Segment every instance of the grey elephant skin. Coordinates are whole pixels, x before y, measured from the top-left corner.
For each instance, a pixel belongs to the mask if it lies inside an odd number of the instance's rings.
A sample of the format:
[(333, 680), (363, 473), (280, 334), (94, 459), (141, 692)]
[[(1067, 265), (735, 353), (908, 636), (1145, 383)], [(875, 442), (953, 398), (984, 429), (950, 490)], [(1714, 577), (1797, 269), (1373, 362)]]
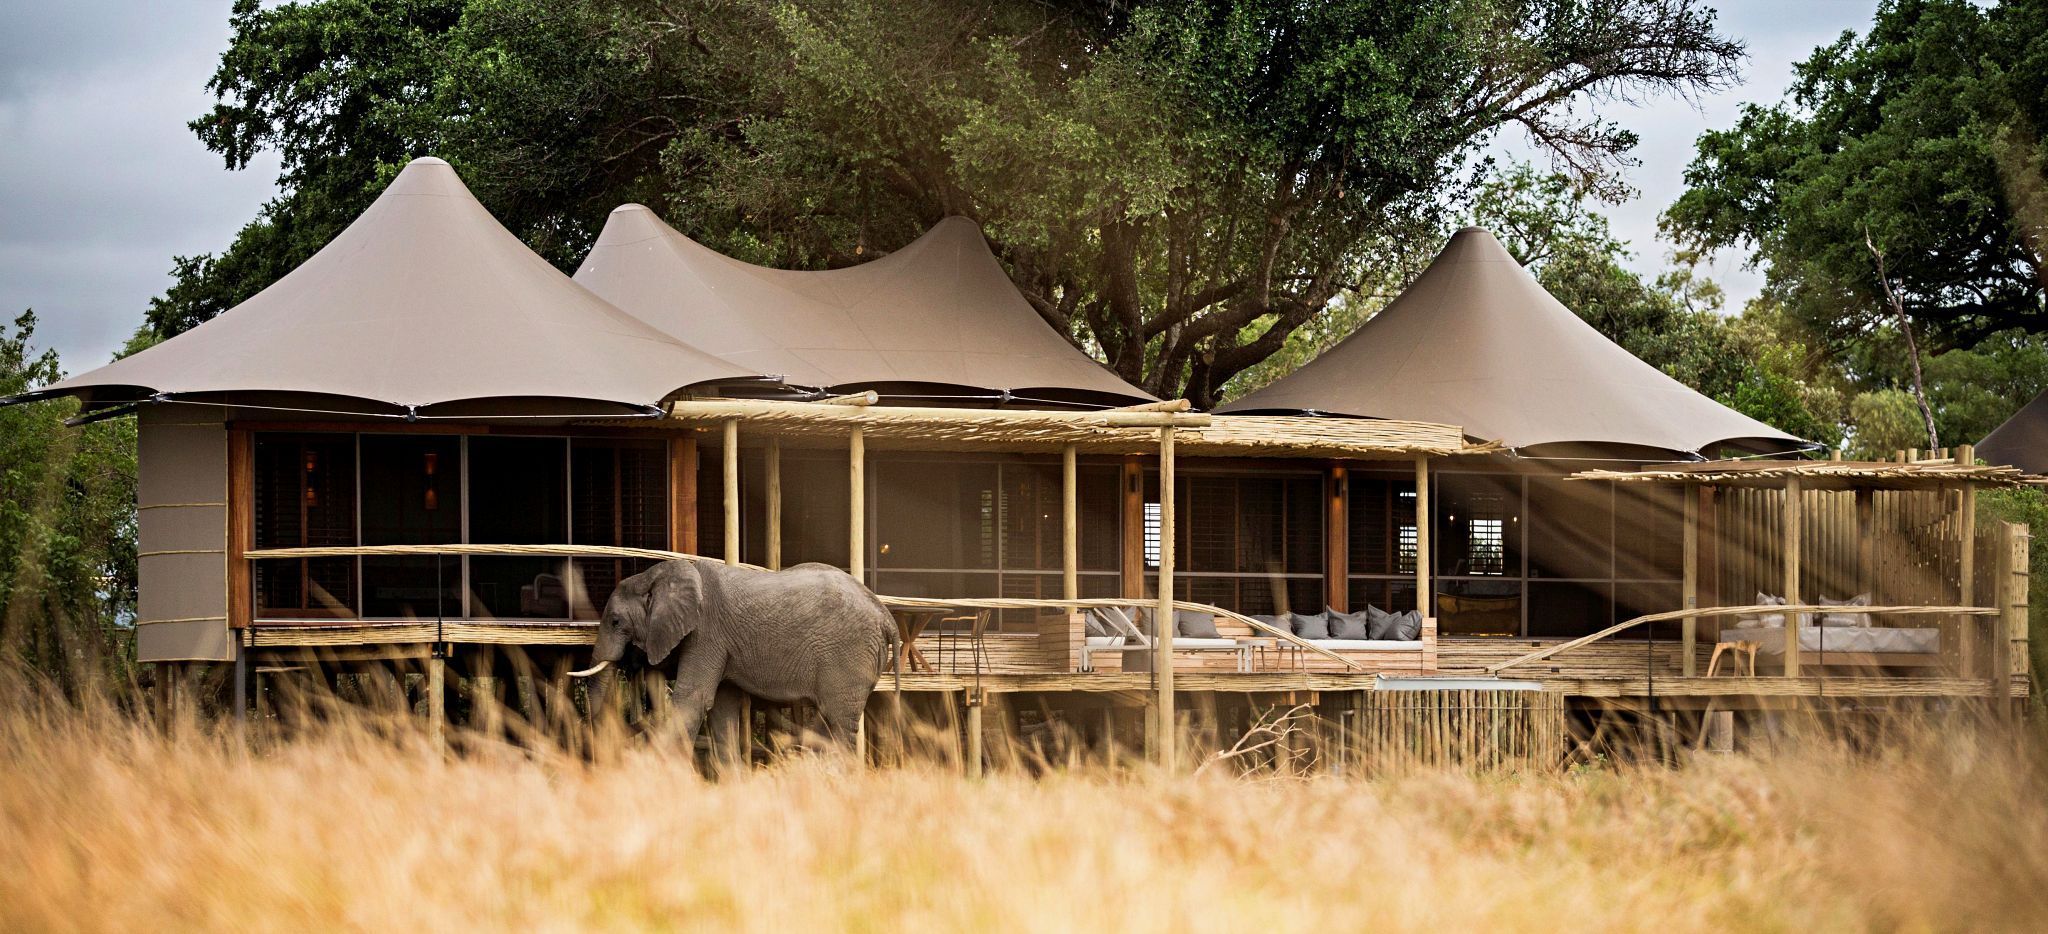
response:
[(722, 683), (729, 683), (761, 699), (778, 702), (807, 701), (817, 706), (830, 736), (842, 744), (851, 741), (870, 693), (897, 653), (899, 638), (892, 616), (874, 594), (849, 574), (829, 565), (808, 563), (775, 572), (681, 559), (667, 561), (621, 582), (608, 600), (598, 626), (593, 658), (602, 666), (619, 662), (631, 645), (645, 652), (649, 666), (662, 666), (672, 653), (678, 653), (671, 699), (682, 736), (695, 737)]

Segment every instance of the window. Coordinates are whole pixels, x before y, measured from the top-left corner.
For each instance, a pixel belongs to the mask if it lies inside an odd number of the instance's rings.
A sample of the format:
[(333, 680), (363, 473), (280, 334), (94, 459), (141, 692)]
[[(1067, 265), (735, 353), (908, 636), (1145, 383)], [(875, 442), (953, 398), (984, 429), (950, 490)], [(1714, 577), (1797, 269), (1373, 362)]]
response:
[[(1035, 459), (970, 460), (962, 458), (902, 456), (875, 459), (869, 472), (874, 486), (873, 534), (868, 537), (875, 589), (899, 595), (1058, 598), (1063, 595), (1063, 480), (1058, 462)], [(1085, 596), (1112, 596), (1119, 592), (1120, 523), (1116, 469), (1084, 464), (1077, 469), (1077, 551), (1080, 592)], [(998, 625), (1014, 628), (1029, 625), (1036, 611), (1003, 611)]]
[[(356, 464), (353, 436), (258, 434), (252, 447), (254, 482), (252, 510), (255, 548), (353, 545), (355, 541)], [(350, 557), (254, 562), (253, 579), (257, 612), (270, 617), (325, 617), (353, 615), (355, 607), (355, 563)]]
[[(666, 445), (661, 441), (577, 439), (571, 442), (570, 489), (571, 543), (661, 549), (669, 547)], [(649, 568), (654, 562), (648, 559), (610, 558), (577, 558), (571, 563), (574, 574), (569, 590), (572, 619), (595, 620), (619, 581)]]
[[(411, 434), (363, 434), (358, 442), (363, 494), (360, 517), (363, 545), (446, 544), (462, 542), (463, 484), (462, 441), (459, 437)], [(429, 619), (464, 616), (461, 559), (451, 557), (371, 556), (360, 560), (363, 584), (362, 615), (371, 618)]]
[[(1214, 604), (1250, 615), (1324, 608), (1324, 478), (1320, 475), (1243, 476), (1190, 470), (1176, 488), (1176, 598)], [(1157, 484), (1155, 475), (1148, 485), (1153, 502), (1146, 503), (1146, 546), (1148, 566), (1158, 567)]]
[[(659, 440), (414, 434), (265, 434), (253, 438), (255, 545), (260, 548), (307, 545), (575, 544), (606, 544), (660, 549), (668, 547), (667, 443)], [(254, 562), (253, 587), (257, 612), (264, 618), (356, 616), (372, 619), (498, 618), (552, 620), (593, 619), (620, 579), (646, 567), (642, 560), (502, 557), (368, 556), (349, 558)]]

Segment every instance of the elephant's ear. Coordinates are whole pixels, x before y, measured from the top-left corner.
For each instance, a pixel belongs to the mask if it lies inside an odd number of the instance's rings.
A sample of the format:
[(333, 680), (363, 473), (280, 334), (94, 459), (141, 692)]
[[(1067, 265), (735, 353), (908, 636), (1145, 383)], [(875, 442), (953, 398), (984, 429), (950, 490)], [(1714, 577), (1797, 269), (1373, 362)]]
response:
[(650, 664), (661, 664), (695, 626), (702, 601), (702, 583), (699, 571), (692, 561), (679, 559), (665, 562), (653, 569), (651, 575), (654, 579), (647, 599), (645, 616), (641, 626), (642, 645)]

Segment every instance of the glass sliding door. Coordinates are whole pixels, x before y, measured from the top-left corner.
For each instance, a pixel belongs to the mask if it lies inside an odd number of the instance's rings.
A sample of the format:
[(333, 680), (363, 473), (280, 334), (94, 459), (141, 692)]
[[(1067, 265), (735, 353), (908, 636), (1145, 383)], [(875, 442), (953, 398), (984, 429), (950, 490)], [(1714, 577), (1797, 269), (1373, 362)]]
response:
[[(470, 542), (478, 544), (556, 544), (568, 542), (568, 439), (474, 436), (467, 439), (468, 524)], [(475, 618), (568, 620), (571, 602), (566, 558), (478, 556), (469, 558), (470, 615)]]

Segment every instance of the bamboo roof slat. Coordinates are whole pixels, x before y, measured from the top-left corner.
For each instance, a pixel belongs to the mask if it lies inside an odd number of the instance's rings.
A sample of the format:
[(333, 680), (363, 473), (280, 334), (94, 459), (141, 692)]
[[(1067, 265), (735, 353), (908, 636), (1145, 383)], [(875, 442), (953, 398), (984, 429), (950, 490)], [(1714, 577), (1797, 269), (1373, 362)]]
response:
[(1570, 479), (1766, 488), (1780, 488), (1796, 478), (1805, 489), (1840, 490), (1860, 488), (1914, 490), (1966, 484), (2010, 486), (2048, 485), (2048, 477), (2030, 475), (2014, 467), (1962, 464), (1949, 460), (1926, 462), (1788, 460), (1784, 461), (1731, 461), (1725, 460), (1630, 470), (1597, 469), (1573, 474)]
[[(1130, 454), (1156, 451), (1158, 428), (1173, 426), (1181, 453), (1196, 456), (1253, 456), (1343, 459), (1383, 459), (1492, 453), (1503, 449), (1497, 444), (1469, 441), (1458, 426), (1398, 420), (1280, 416), (1231, 416), (1189, 412), (1183, 400), (1098, 411), (1067, 411), (839, 405), (762, 400), (697, 400), (673, 403), (667, 423), (703, 426), (738, 419), (750, 435), (835, 442), (856, 428), (862, 429), (870, 446), (940, 450), (1056, 451), (1069, 444), (1094, 453)], [(646, 427), (646, 421), (601, 420), (590, 423)]]

